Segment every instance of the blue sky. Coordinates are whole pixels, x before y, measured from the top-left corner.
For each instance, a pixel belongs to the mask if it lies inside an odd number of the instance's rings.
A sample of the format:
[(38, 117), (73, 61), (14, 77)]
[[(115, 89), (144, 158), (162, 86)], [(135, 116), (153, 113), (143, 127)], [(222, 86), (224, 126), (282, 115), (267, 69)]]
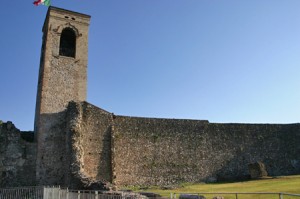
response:
[[(244, 0), (76, 0), (52, 0), (52, 5), (58, 7), (92, 15), (89, 38), (88, 89), (87, 101), (117, 115), (168, 118), (203, 119), (211, 122), (254, 123), (299, 123), (300, 116), (300, 0)], [(0, 110), (0, 119), (4, 121), (13, 121), (20, 130), (32, 130), (33, 126), (42, 35), (42, 26), (48, 8), (44, 6), (33, 7), (32, 0), (1, 1), (0, 14), (0, 46), (1, 64), (0, 83), (1, 87)]]

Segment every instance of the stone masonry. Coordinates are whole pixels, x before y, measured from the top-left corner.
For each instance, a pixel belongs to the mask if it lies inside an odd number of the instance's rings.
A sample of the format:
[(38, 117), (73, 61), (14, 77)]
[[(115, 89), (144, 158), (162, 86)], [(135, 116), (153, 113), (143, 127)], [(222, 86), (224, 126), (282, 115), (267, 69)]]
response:
[[(37, 138), (38, 149), (37, 152), (37, 163), (36, 176), (39, 184), (64, 184), (66, 179), (65, 173), (68, 169), (66, 153), (65, 143), (66, 133), (64, 130), (65, 120), (65, 115), (64, 111), (69, 101), (73, 100), (78, 101), (82, 101), (86, 99), (87, 69), (88, 47), (88, 32), (90, 16), (53, 7), (50, 7), (47, 14), (43, 29), (43, 42), (41, 56), (39, 77), (37, 97), (35, 124), (35, 131)], [(75, 57), (65, 56), (61, 54), (62, 42), (70, 43), (70, 40), (62, 41), (62, 36), (65, 29), (74, 34), (75, 38)]]
[(26, 140), (26, 138), (31, 136), (34, 132), (28, 132), (24, 133), (17, 129), (12, 122), (8, 122), (0, 124), (0, 187), (8, 187), (29, 185), (31, 186), (35, 185), (35, 177), (36, 145), (32, 139)]
[[(221, 124), (200, 120), (184, 120), (130, 117), (114, 115), (105, 111), (86, 102), (75, 103), (71, 102), (68, 108), (69, 121), (73, 121), (72, 126), (77, 128), (71, 128), (66, 131), (71, 132), (73, 147), (80, 148), (81, 152), (72, 150), (77, 157), (71, 164), (78, 164), (81, 171), (94, 180), (106, 180), (120, 186), (127, 185), (138, 185), (142, 186), (155, 185), (167, 185), (185, 182), (205, 182), (212, 178), (219, 180), (241, 180), (250, 178), (248, 164), (260, 161), (264, 163), (268, 172), (271, 176), (300, 174), (300, 160), (298, 155), (300, 151), (300, 124)], [(77, 173), (76, 169), (72, 172)], [(111, 174), (111, 177), (106, 174)]]

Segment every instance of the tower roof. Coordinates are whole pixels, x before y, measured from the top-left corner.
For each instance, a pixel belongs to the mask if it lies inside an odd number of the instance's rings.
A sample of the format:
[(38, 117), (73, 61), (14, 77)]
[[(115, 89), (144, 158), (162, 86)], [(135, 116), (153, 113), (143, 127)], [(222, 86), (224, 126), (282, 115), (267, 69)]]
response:
[(91, 18), (91, 16), (86, 14), (81, 13), (68, 10), (56, 7), (50, 6), (48, 9), (47, 16), (51, 10), (52, 11), (53, 11), (66, 13), (79, 16), (89, 18)]
[(90, 20), (91, 16), (86, 14), (81, 13), (68, 10), (56, 7), (50, 6), (48, 9), (45, 21), (43, 27), (43, 29), (49, 18), (49, 15), (52, 13), (56, 13), (53, 15), (63, 15), (65, 17), (69, 17), (64, 15), (69, 15), (74, 16), (72, 17), (70, 17), (75, 20), (75, 18), (73, 18), (73, 17), (77, 17), (82, 19), (83, 21), (88, 22)]

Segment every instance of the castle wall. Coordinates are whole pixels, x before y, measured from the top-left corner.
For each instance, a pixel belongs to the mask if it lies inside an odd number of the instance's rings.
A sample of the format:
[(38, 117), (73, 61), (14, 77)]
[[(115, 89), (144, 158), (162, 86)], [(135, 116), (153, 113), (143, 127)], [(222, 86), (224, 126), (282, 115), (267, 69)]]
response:
[(239, 178), (248, 174), (248, 164), (257, 161), (262, 161), (265, 165), (270, 176), (298, 174), (300, 173), (300, 158), (298, 154), (300, 153), (300, 124), (221, 124), (212, 124), (209, 125), (208, 133), (215, 139), (211, 140), (213, 147), (211, 153), (216, 154), (215, 162), (221, 163), (222, 167), (214, 175), (222, 180)]
[(257, 161), (261, 161), (265, 164), (270, 175), (286, 175), (300, 173), (300, 160), (299, 156), (300, 152), (300, 124), (281, 125), (263, 124), (216, 124), (205, 121), (143, 118), (117, 116), (114, 122), (113, 133), (114, 171), (115, 177), (114, 182), (119, 185), (159, 185), (174, 184), (184, 182), (197, 182), (211, 180), (230, 180), (247, 178), (249, 174), (248, 171), (248, 164)]
[(119, 186), (126, 185), (165, 185), (186, 182), (197, 182), (221, 180), (237, 180), (249, 178), (248, 164), (260, 161), (264, 163), (270, 176), (300, 174), (300, 124), (226, 124), (210, 123), (204, 120), (189, 120), (144, 118), (121, 116), (116, 116), (86, 102), (70, 102), (65, 114), (65, 122), (64, 127), (66, 134), (64, 134), (66, 145), (62, 145), (65, 149), (64, 153), (65, 163), (70, 170), (66, 169), (64, 174), (68, 180), (64, 183), (71, 188), (85, 188), (99, 182), (112, 182)]
[(39, 126), (39, 132), (44, 132), (44, 134), (38, 136), (37, 150), (36, 175), (38, 185), (60, 185), (65, 186), (65, 183), (69, 167), (68, 163), (68, 159), (70, 154), (67, 151), (68, 144), (66, 140), (66, 112), (62, 111), (58, 113), (46, 114), (40, 114), (39, 121), (43, 124)]
[(69, 165), (71, 165), (71, 178), (69, 179), (68, 186), (76, 188), (95, 186), (97, 188), (102, 185), (95, 185), (93, 184), (100, 181), (103, 182), (112, 182), (111, 145), (111, 132), (112, 114), (105, 111), (86, 102), (75, 103), (77, 102), (70, 102), (68, 108), (68, 122), (67, 126), (70, 143), (71, 158)]
[[(57, 168), (56, 162), (52, 161), (53, 167), (48, 168), (47, 172), (53, 174), (50, 179), (70, 188), (89, 188), (94, 187), (99, 188), (99, 182), (112, 182), (120, 186), (125, 185), (162, 185), (175, 184), (183, 182), (197, 182), (215, 180), (232, 180), (248, 178), (248, 164), (261, 160), (266, 166), (268, 173), (272, 176), (296, 174), (300, 174), (300, 124), (225, 124), (209, 123), (208, 121), (194, 120), (163, 119), (116, 116), (86, 102), (70, 102), (60, 126), (54, 127), (65, 132), (61, 136), (61, 140), (52, 140), (56, 144), (57, 150), (47, 158), (51, 159), (53, 157), (62, 161), (65, 167), (61, 168), (64, 176), (55, 173)], [(11, 122), (0, 124), (0, 187), (24, 186), (35, 185), (36, 151), (36, 143), (29, 142), (23, 139), (31, 139), (31, 135), (20, 132)]]
[(118, 185), (152, 185), (175, 184), (179, 182), (193, 182), (201, 180), (215, 169), (208, 166), (209, 161), (213, 160), (213, 154), (209, 153), (212, 147), (211, 142), (212, 137), (207, 133), (208, 121), (159, 119), (126, 117), (118, 116), (114, 121), (113, 137), (114, 155), (114, 170), (116, 177), (114, 182)]
[[(31, 137), (33, 133), (29, 133), (30, 132), (23, 133), (18, 129), (10, 122), (0, 124), (0, 187), (6, 187), (27, 186), (31, 186), (35, 185), (35, 174), (36, 152), (36, 144), (32, 142), (29, 142), (21, 138), (23, 137), (27, 138), (29, 134)], [(24, 134), (24, 136), (21, 135)]]

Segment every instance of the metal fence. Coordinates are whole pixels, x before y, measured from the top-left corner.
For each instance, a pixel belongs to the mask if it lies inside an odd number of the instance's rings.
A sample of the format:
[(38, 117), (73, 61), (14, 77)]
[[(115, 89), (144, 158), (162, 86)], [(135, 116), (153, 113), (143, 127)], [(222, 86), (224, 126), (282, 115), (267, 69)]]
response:
[(119, 192), (104, 192), (92, 190), (73, 190), (57, 188), (44, 188), (44, 198), (42, 199), (146, 199), (146, 197), (144, 196), (133, 193)]
[[(160, 197), (146, 197), (146, 196), (130, 192), (105, 192), (90, 190), (73, 190), (65, 189), (58, 187), (19, 187), (17, 188), (4, 188), (0, 189), (0, 199), (147, 199), (151, 198), (153, 199), (157, 199)], [(258, 192), (260, 193), (245, 193), (227, 192), (219, 193), (191, 193), (190, 194), (184, 193), (171, 193), (171, 199), (202, 199), (201, 196), (203, 196), (207, 199), (212, 199), (217, 197), (227, 199), (247, 199), (251, 198), (260, 199), (266, 198), (271, 199), (300, 199), (300, 194), (282, 193)]]
[(58, 187), (19, 187), (15, 188), (0, 188), (0, 199), (146, 199), (147, 197), (135, 193), (125, 192), (104, 192), (92, 190), (73, 190), (65, 189)]
[(208, 192), (205, 192), (201, 193), (188, 193), (190, 194), (184, 193), (171, 193), (170, 199), (175, 199), (202, 199), (201, 195), (202, 196), (203, 196), (207, 199), (219, 198), (230, 199), (262, 199), (266, 198), (271, 199), (298, 199), (300, 198), (300, 194), (285, 193), (269, 192), (244, 192), (240, 193), (236, 192), (214, 192), (216, 193)]
[(0, 199), (43, 199), (43, 188), (45, 187), (19, 187), (17, 188), (1, 188), (0, 191)]

